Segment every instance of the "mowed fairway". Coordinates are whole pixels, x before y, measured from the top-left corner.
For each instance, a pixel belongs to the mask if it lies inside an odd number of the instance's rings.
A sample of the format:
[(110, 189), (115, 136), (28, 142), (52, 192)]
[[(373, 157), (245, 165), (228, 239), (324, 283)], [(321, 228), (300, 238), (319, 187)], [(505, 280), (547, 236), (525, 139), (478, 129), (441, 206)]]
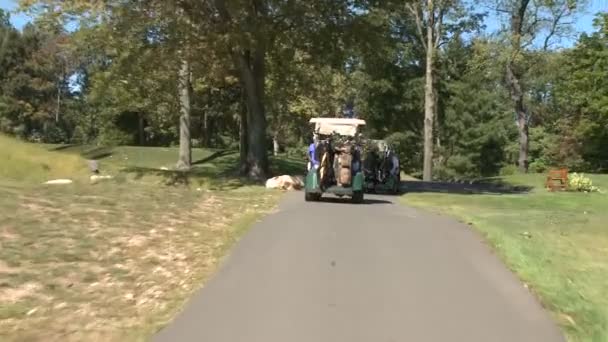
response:
[[(529, 194), (472, 194), (408, 193), (402, 199), (407, 204), (453, 215), (468, 223), (484, 235), (500, 256), (539, 297), (563, 328), (570, 341), (608, 341), (608, 195), (604, 193), (550, 193), (543, 189), (543, 175), (528, 175), (507, 177), (507, 182), (534, 187)], [(608, 176), (592, 175), (593, 182), (604, 191), (608, 191)]]

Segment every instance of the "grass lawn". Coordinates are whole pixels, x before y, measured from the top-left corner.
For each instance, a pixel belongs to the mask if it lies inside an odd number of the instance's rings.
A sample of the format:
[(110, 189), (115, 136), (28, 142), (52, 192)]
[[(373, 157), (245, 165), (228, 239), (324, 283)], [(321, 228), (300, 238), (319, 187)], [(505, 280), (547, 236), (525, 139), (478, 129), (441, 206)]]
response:
[[(0, 152), (10, 154), (14, 163), (0, 170), (0, 341), (130, 341), (144, 340), (172, 319), (189, 297), (214, 270), (220, 259), (252, 222), (272, 210), (280, 197), (280, 192), (268, 191), (232, 176), (237, 154), (203, 150), (195, 150), (194, 157), (199, 163), (187, 177), (189, 186), (168, 186), (163, 183), (175, 176), (173, 171), (159, 169), (173, 165), (177, 155), (176, 149), (119, 147), (100, 152), (105, 155), (100, 161), (101, 170), (116, 176), (115, 180), (92, 184), (87, 179), (86, 163), (77, 156), (82, 150), (74, 147), (52, 152), (12, 141), (10, 153), (0, 144)], [(76, 183), (69, 185), (43, 186), (41, 181), (54, 178), (74, 178)], [(281, 171), (288, 167), (299, 168), (298, 161), (280, 159), (275, 162)], [(29, 152), (28, 162), (20, 166), (17, 157), (24, 151)]]
[[(177, 148), (162, 147), (133, 147), (129, 146), (107, 147), (68, 146), (46, 145), (47, 149), (58, 151), (70, 155), (79, 155), (85, 158), (98, 160), (101, 171), (112, 174), (118, 174), (120, 179), (124, 178), (141, 182), (162, 182), (170, 184), (187, 182), (191, 185), (218, 190), (235, 189), (241, 186), (251, 184), (237, 176), (239, 155), (237, 151), (194, 148), (192, 152), (193, 169), (186, 173), (173, 170), (173, 166), (176, 164), (178, 152)], [(305, 161), (284, 155), (270, 158), (272, 174), (303, 174), (305, 170)]]
[[(519, 175), (503, 179), (512, 184), (529, 186), (533, 188), (529, 193), (513, 194), (460, 194), (415, 192), (404, 195), (402, 200), (407, 204), (452, 215), (470, 224), (482, 233), (506, 263), (540, 298), (545, 307), (550, 310), (570, 341), (608, 341), (608, 195), (604, 193), (551, 193), (543, 189), (543, 177), (539, 175)], [(608, 192), (608, 175), (591, 176), (595, 185)]]

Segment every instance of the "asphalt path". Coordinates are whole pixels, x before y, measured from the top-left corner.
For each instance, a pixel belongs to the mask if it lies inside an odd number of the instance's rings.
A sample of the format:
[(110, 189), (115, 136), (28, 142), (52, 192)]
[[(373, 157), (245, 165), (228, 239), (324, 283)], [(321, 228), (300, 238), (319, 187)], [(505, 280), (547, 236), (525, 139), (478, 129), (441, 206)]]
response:
[(398, 204), (395, 196), (367, 196), (364, 204), (357, 205), (337, 200), (310, 203), (304, 202), (303, 193), (297, 192), (286, 195), (278, 211), (255, 225), (233, 249), (216, 274), (192, 299), (174, 321), (152, 339), (159, 342), (201, 341), (208, 342), (372, 342), (406, 341), (521, 342), (565, 341), (563, 337), (549, 316), (521, 283), (492, 253), (479, 236), (467, 226), (447, 217), (431, 214)]

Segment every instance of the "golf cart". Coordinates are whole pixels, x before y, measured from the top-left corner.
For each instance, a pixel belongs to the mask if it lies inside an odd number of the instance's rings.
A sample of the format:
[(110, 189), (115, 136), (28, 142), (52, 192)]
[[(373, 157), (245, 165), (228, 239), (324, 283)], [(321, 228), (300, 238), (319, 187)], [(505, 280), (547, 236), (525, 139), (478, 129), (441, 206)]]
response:
[(311, 146), (311, 153), (313, 157), (305, 181), (305, 201), (318, 201), (326, 192), (340, 197), (348, 196), (356, 203), (362, 203), (364, 199), (364, 176), (362, 171), (360, 135), (360, 128), (365, 125), (365, 121), (358, 119), (336, 118), (312, 118), (309, 123), (314, 124), (314, 142)]
[(365, 190), (372, 193), (381, 192), (387, 192), (397, 194), (400, 189), (400, 176), (399, 161), (396, 153), (392, 147), (384, 140), (369, 140), (366, 144), (366, 151), (365, 160), (363, 165), (365, 178)]

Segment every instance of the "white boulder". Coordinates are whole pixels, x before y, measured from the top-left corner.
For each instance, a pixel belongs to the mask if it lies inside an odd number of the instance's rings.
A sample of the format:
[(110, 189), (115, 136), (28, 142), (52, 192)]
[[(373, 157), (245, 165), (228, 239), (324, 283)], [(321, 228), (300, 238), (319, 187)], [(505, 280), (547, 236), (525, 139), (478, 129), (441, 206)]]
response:
[(293, 190), (301, 190), (304, 186), (304, 182), (299, 177), (295, 177), (287, 175), (284, 175), (271, 178), (266, 181), (266, 188), (270, 189)]
[(51, 185), (55, 185), (72, 184), (73, 182), (73, 181), (69, 179), (56, 179), (54, 180), (50, 180), (44, 183), (44, 184)]
[(91, 175), (90, 178), (91, 182), (95, 182), (93, 183), (103, 180), (109, 180), (113, 178), (112, 176), (108, 175)]

